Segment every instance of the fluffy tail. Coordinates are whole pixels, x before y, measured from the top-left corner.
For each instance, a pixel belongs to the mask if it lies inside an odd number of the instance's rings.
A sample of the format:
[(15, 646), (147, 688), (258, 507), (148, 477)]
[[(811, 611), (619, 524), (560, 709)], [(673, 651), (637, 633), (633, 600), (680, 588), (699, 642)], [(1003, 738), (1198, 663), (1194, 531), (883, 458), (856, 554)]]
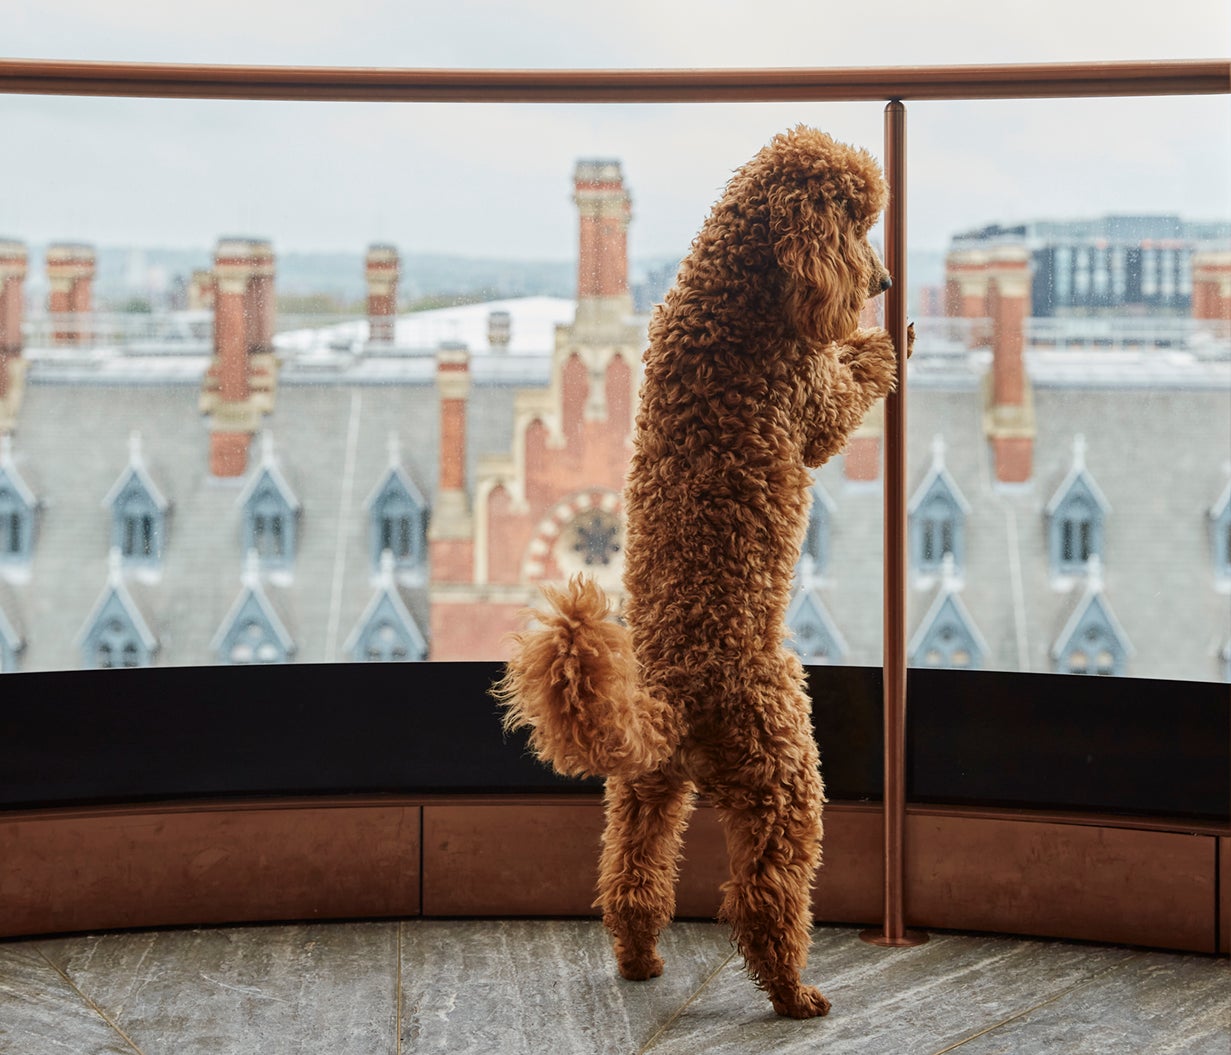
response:
[(657, 767), (672, 754), (681, 737), (680, 719), (674, 710), (641, 687), (629, 630), (609, 619), (612, 607), (602, 590), (592, 581), (576, 575), (565, 590), (543, 588), (551, 611), (539, 616), (542, 626), (514, 635), (514, 655), (492, 693), (506, 706), (504, 729), (530, 728), (530, 745), (539, 758), (563, 775), (636, 777)]

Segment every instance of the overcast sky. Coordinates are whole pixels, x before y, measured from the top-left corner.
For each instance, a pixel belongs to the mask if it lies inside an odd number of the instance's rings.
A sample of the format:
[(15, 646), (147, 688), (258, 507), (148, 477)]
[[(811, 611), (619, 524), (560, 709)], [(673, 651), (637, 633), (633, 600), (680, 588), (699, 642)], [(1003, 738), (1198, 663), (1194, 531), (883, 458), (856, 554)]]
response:
[[(109, 245), (209, 247), (224, 233), (271, 237), (277, 250), (360, 250), (377, 239), (410, 251), (569, 259), (576, 243), (570, 173), (579, 156), (619, 157), (634, 200), (633, 255), (679, 257), (732, 170), (778, 131), (802, 120), (882, 153), (882, 103), (625, 106), (500, 106), (280, 103), (67, 99), (0, 95), (4, 172), (0, 187), (0, 235), (33, 243), (67, 238)], [(1225, 0), (921, 0), (842, 4), (819, 0), (416, 0), (106, 0), (0, 0), (0, 55), (13, 58), (414, 67), (593, 67), (826, 66), (1224, 58), (1231, 52), (1231, 5)], [(993, 222), (1137, 212), (1175, 212), (1189, 218), (1231, 219), (1231, 98), (908, 104), (911, 248), (943, 248), (953, 232)]]

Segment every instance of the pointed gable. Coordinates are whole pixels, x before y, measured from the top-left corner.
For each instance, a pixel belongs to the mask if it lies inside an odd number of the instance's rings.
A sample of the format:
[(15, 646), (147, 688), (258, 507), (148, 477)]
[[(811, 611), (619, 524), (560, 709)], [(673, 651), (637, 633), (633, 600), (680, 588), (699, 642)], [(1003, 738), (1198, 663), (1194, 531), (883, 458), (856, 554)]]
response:
[(152, 629), (153, 621), (122, 577), (120, 554), (112, 549), (108, 582), (86, 620), (78, 636), (83, 668), (90, 669), (149, 666), (158, 650), (158, 640)]
[(22, 622), (19, 617), (17, 607), (4, 585), (0, 582), (0, 673), (17, 670), (18, 658), (24, 649), (25, 642)]
[(1057, 672), (1086, 674), (1121, 675), (1126, 672), (1127, 661), (1132, 654), (1132, 646), (1104, 594), (1098, 558), (1092, 560), (1090, 578), (1086, 589), (1053, 644), (1052, 656)]
[(262, 583), (254, 561), (250, 557), (242, 578), (242, 588), (215, 635), (211, 647), (222, 663), (235, 664), (275, 663), (288, 662), (296, 651), (295, 642), (284, 617)]
[(952, 578), (947, 577), (908, 644), (908, 661), (911, 666), (953, 669), (977, 669), (982, 667), (989, 654), (988, 646), (954, 586)]
[(787, 646), (797, 653), (804, 662), (814, 664), (832, 664), (841, 662), (848, 652), (848, 645), (832, 619), (818, 591), (814, 589), (804, 589), (797, 592), (788, 609), (786, 621), (790, 636), (787, 641)]
[(374, 595), (345, 643), (345, 653), (354, 661), (419, 661), (428, 659), (429, 649), (427, 639), (410, 610), (405, 597), (394, 581), (392, 559), (387, 550), (382, 560), (381, 580)]

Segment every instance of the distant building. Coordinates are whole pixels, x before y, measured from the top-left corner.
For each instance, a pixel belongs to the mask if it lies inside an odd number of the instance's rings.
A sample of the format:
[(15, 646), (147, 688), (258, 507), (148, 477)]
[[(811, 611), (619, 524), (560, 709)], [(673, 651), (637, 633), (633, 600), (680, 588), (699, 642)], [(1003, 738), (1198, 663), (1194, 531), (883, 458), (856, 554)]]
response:
[(1010, 226), (992, 225), (953, 237), (950, 258), (973, 260), (1004, 245), (1020, 245), (1029, 252), (1032, 275), (1031, 315), (1036, 318), (1079, 315), (1188, 315), (1192, 311), (1194, 256), (1218, 250), (1231, 251), (1231, 222), (1189, 222), (1172, 215), (1112, 216), (1086, 220), (1056, 221), (1041, 220)]
[[(47, 253), (53, 294), (46, 316), (24, 315), (25, 247), (0, 239), (0, 670), (180, 664), (495, 659), (541, 583), (587, 571), (619, 597), (623, 552), (622, 491), (647, 322), (629, 298), (626, 232), (631, 209), (618, 162), (580, 161), (573, 176), (579, 227), (578, 299), (524, 298), (397, 316), (398, 251), (375, 245), (366, 256), (367, 318), (279, 333), (272, 312), (276, 259), (264, 239), (220, 238), (211, 270), (193, 276), (190, 312), (143, 319), (137, 332), (91, 308), (89, 246)], [(913, 665), (1231, 680), (1231, 252), (1191, 233), (1186, 279), (1172, 271), (1171, 296), (1187, 290), (1187, 315), (1172, 302), (1076, 315), (1036, 315), (1042, 226), (957, 240), (946, 267), (946, 318), (922, 318), (909, 374), (909, 656)], [(812, 512), (788, 617), (792, 646), (811, 663), (880, 663), (882, 407), (875, 407), (842, 455), (816, 473)], [(1157, 231), (1132, 228), (1143, 253)], [(1070, 290), (1104, 288), (1093, 272)], [(1106, 292), (1120, 289), (1107, 253)]]

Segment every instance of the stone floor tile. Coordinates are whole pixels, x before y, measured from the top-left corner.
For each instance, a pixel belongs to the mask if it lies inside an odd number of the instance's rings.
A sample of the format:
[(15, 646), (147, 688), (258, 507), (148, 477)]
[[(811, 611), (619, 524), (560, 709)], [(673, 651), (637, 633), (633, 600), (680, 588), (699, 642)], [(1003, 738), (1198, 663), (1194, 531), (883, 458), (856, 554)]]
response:
[(316, 1051), (339, 1055), (395, 1055), (398, 923), (351, 923), (124, 933), (40, 942), (40, 947), (83, 993), (103, 1009), (145, 1055), (217, 1055), (234, 1052), (258, 1052), (263, 1055)]
[(1225, 1055), (1231, 1052), (1231, 962), (1225, 959), (1150, 953), (1142, 954), (1020, 1018), (971, 1040), (958, 1049), (959, 1055), (1023, 1055), (1058, 1052), (1073, 1055)]
[(862, 942), (854, 929), (818, 929), (805, 976), (828, 996), (834, 1007), (828, 1017), (800, 1023), (776, 1017), (764, 996), (754, 990), (734, 960), (681, 1014), (648, 1050), (654, 1055), (680, 1055), (703, 1051), (717, 1055), (746, 1055), (751, 1052), (813, 1053), (819, 1045), (834, 1055), (930, 1055), (1062, 992), (1133, 956), (1129, 950), (983, 937), (936, 934), (923, 946), (888, 951)]
[(617, 978), (608, 936), (597, 921), (408, 922), (403, 929), (402, 1032), (404, 1055), (516, 1054), (552, 1052), (598, 1055), (628, 1055), (641, 1049), (732, 956), (725, 929), (711, 924), (675, 923), (664, 934), (659, 945), (667, 967), (662, 977), (637, 984)]
[(134, 1049), (116, 1029), (74, 989), (32, 945), (24, 943), (19, 945), (0, 944), (0, 1052), (24, 1055), (134, 1055)]

